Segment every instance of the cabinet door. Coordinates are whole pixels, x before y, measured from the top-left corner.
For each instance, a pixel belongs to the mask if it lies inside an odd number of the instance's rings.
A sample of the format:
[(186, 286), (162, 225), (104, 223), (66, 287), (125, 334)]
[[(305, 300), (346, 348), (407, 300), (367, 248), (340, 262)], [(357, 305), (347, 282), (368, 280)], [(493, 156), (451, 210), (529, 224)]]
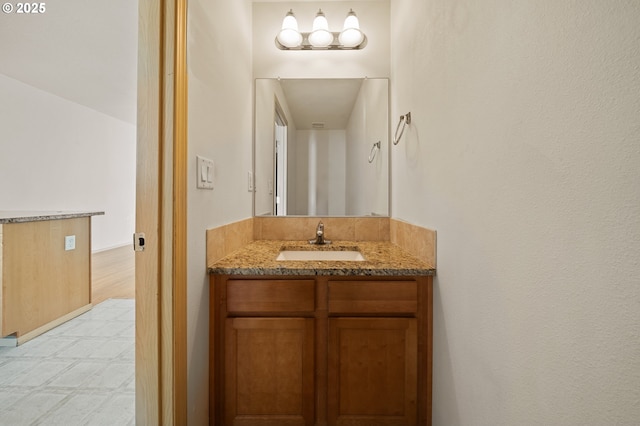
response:
[(417, 417), (417, 321), (413, 318), (334, 318), (329, 320), (328, 411), (329, 425), (346, 425), (350, 426), (415, 425)]
[(314, 415), (314, 320), (306, 318), (231, 318), (226, 320), (225, 399), (225, 424), (239, 426), (277, 425), (290, 426), (313, 425)]

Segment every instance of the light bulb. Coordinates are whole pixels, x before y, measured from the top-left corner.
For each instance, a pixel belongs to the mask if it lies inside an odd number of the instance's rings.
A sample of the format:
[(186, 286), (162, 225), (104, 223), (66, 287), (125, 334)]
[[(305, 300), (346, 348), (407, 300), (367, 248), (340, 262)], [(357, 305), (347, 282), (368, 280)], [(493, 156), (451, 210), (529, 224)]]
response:
[(320, 8), (313, 22), (312, 32), (308, 35), (309, 42), (315, 47), (327, 47), (332, 43), (333, 39), (333, 35), (328, 29), (328, 23), (326, 17)]
[(354, 11), (351, 9), (346, 18), (344, 24), (343, 31), (339, 35), (339, 40), (340, 44), (346, 47), (355, 47), (359, 45), (363, 42), (364, 38), (364, 34), (360, 30), (359, 25), (359, 21)]
[(281, 31), (277, 34), (277, 40), (284, 46), (290, 48), (298, 47), (302, 42), (303, 37), (299, 31), (297, 21), (294, 14), (291, 9), (284, 18)]

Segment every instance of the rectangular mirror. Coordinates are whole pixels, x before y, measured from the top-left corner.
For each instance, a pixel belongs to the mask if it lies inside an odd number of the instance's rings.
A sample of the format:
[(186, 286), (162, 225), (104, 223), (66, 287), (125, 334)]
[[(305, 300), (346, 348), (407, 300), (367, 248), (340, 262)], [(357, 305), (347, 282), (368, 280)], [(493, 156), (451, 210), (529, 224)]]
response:
[(389, 216), (389, 86), (387, 78), (365, 78), (361, 79), (255, 79), (254, 165), (254, 215), (283, 216), (287, 215), (306, 216)]

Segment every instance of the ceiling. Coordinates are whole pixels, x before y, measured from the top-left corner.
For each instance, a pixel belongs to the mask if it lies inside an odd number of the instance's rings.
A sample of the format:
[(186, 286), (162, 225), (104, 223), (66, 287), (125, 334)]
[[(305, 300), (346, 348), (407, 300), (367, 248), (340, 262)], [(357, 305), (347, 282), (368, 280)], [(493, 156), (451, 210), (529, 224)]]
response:
[(312, 123), (323, 123), (323, 129), (346, 129), (349, 118), (353, 109), (363, 80), (359, 79), (281, 79), (280, 82), (294, 123), (297, 130), (308, 130), (314, 128)]
[(136, 0), (111, 0), (105, 1), (65, 0), (46, 3), (46, 11), (41, 14), (0, 14), (0, 73), (29, 85), (127, 122), (136, 123), (137, 71), (137, 30), (138, 8)]

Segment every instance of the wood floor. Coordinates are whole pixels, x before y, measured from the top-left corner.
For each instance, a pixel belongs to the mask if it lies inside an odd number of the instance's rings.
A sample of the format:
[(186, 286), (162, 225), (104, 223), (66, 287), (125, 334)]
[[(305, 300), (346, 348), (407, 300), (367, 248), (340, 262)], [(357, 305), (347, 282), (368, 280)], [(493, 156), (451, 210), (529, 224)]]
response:
[(123, 299), (135, 299), (135, 253), (130, 245), (121, 247), (92, 254), (92, 303), (94, 306), (105, 300), (110, 298)]

